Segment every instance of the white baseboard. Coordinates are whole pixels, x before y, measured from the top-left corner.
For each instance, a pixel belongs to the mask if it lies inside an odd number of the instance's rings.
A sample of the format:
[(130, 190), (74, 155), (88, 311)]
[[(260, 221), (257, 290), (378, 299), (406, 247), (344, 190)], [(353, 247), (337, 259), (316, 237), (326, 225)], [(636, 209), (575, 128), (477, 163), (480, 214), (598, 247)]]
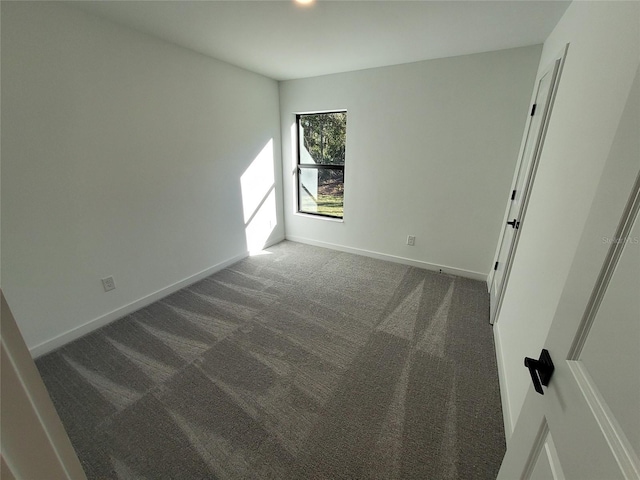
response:
[(285, 240), (286, 239), (284, 234), (280, 235), (276, 237), (267, 241), (264, 246), (263, 249), (265, 249), (277, 244)]
[(511, 420), (511, 409), (508, 394), (507, 382), (504, 370), (504, 359), (503, 357), (499, 329), (494, 326), (493, 330), (499, 383), (502, 407), (503, 419), (506, 440), (507, 444), (513, 432), (514, 427)]
[(116, 320), (132, 313), (181, 289), (217, 272), (247, 257), (249, 252), (244, 252), (199, 272), (193, 275), (168, 286), (87, 322), (30, 348), (29, 350), (33, 358), (37, 358)]
[(482, 281), (486, 281), (488, 274), (478, 272), (465, 270), (454, 267), (445, 266), (398, 256), (335, 244), (315, 240), (296, 236), (286, 235), (286, 239), (292, 241), (311, 245), (345, 252), (393, 262), (408, 265), (433, 271), (441, 271), (448, 274), (455, 275)]

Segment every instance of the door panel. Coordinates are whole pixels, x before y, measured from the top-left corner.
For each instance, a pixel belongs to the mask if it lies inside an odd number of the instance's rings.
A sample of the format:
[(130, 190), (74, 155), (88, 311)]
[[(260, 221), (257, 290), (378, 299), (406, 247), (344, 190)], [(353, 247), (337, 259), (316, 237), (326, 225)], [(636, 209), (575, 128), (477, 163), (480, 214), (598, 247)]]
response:
[(635, 451), (636, 455), (640, 455), (640, 347), (640, 259), (640, 227), (637, 220), (627, 240), (628, 244), (624, 250), (612, 277), (579, 358), (592, 380), (595, 388), (602, 396), (617, 419)]
[(517, 172), (508, 205), (507, 219), (503, 227), (490, 290), (490, 322), (493, 323), (498, 313), (504, 286), (509, 274), (509, 269), (516, 247), (520, 224), (524, 218), (527, 199), (533, 183), (533, 179), (544, 138), (545, 126), (548, 121), (552, 104), (553, 94), (557, 86), (564, 54), (556, 59), (551, 67), (544, 72), (538, 82), (532, 113), (527, 129), (524, 147), (517, 166)]
[(539, 457), (534, 466), (531, 474), (529, 477), (530, 480), (547, 480), (551, 479), (556, 480), (553, 473), (548, 456), (545, 449), (543, 448), (540, 453)]
[[(548, 339), (548, 347), (556, 368), (550, 383), (541, 396), (531, 390), (528, 394), (497, 479), (505, 480), (538, 478), (535, 476), (552, 473), (549, 479), (563, 478), (555, 472), (561, 472), (568, 479), (592, 480), (640, 479), (640, 462), (634, 448), (626, 434), (623, 417), (634, 414), (638, 403), (633, 403), (639, 391), (610, 391), (611, 385), (595, 380), (582, 356), (586, 349), (572, 354), (568, 345), (563, 361), (561, 345)], [(601, 328), (595, 324), (622, 330), (622, 334), (631, 334), (635, 329), (617, 311), (606, 317), (607, 309), (600, 311), (597, 300), (589, 303), (597, 312), (592, 327), (583, 324), (581, 328), (574, 328), (570, 343), (590, 344), (590, 350), (594, 350), (598, 338), (590, 336)], [(633, 288), (635, 284), (627, 285), (625, 275), (628, 269), (622, 263), (633, 257), (640, 258), (640, 244), (627, 241), (619, 259), (614, 259), (614, 264), (603, 268), (613, 272), (609, 279), (603, 278), (607, 284), (602, 297), (602, 305), (614, 298), (620, 298), (620, 293)], [(634, 231), (620, 236), (630, 238), (638, 234), (637, 212), (640, 208), (640, 175), (637, 182)], [(615, 398), (622, 408), (615, 413), (605, 398), (605, 390), (609, 398)], [(558, 323), (554, 321), (549, 338), (557, 332)], [(558, 333), (555, 338), (561, 342), (564, 336)], [(537, 419), (542, 419), (542, 428), (536, 425)], [(550, 438), (555, 448), (549, 447)], [(637, 376), (637, 369), (630, 375)], [(633, 380), (629, 385), (638, 385)], [(556, 461), (549, 460), (555, 455)]]
[(536, 449), (538, 450), (537, 457), (531, 464), (531, 469), (529, 473), (522, 476), (528, 480), (565, 480), (565, 478), (559, 459), (555, 444), (549, 431), (547, 423), (545, 418), (541, 429), (540, 440), (540, 446)]

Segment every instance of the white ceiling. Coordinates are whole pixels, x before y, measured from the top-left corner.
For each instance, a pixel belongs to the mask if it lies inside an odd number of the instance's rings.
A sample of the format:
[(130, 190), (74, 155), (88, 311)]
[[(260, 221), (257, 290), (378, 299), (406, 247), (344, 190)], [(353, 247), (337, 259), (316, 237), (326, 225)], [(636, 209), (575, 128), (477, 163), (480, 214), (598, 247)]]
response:
[(299, 6), (291, 0), (277, 1), (232, 1), (73, 1), (70, 5), (196, 51), (278, 80), (292, 79), (510, 48), (543, 43), (571, 2), (518, 0), (504, 1), (333, 1), (321, 0), (310, 6)]

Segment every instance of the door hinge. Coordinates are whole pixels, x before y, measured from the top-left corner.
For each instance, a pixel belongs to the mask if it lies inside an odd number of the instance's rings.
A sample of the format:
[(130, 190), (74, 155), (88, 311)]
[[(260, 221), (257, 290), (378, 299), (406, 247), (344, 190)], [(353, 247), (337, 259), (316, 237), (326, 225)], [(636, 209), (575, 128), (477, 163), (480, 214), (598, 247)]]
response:
[(513, 190), (511, 196), (511, 200), (515, 200), (516, 194), (516, 190)]
[(498, 267), (499, 262), (495, 262), (494, 269), (494, 271), (496, 271)]
[(534, 116), (536, 109), (537, 104), (533, 104), (531, 111), (530, 116)]

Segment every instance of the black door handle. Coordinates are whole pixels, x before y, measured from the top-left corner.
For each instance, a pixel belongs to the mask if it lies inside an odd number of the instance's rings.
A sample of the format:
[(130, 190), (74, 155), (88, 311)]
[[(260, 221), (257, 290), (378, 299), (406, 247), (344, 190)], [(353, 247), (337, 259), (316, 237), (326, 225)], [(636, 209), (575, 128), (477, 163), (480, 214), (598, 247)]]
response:
[(544, 396), (544, 392), (542, 386), (548, 386), (554, 370), (554, 366), (548, 351), (543, 348), (539, 359), (537, 360), (525, 357), (524, 361), (524, 365), (528, 368), (536, 391)]
[(520, 222), (515, 219), (511, 220), (513, 221), (508, 221), (507, 224), (511, 226), (515, 229), (518, 229), (519, 227)]

